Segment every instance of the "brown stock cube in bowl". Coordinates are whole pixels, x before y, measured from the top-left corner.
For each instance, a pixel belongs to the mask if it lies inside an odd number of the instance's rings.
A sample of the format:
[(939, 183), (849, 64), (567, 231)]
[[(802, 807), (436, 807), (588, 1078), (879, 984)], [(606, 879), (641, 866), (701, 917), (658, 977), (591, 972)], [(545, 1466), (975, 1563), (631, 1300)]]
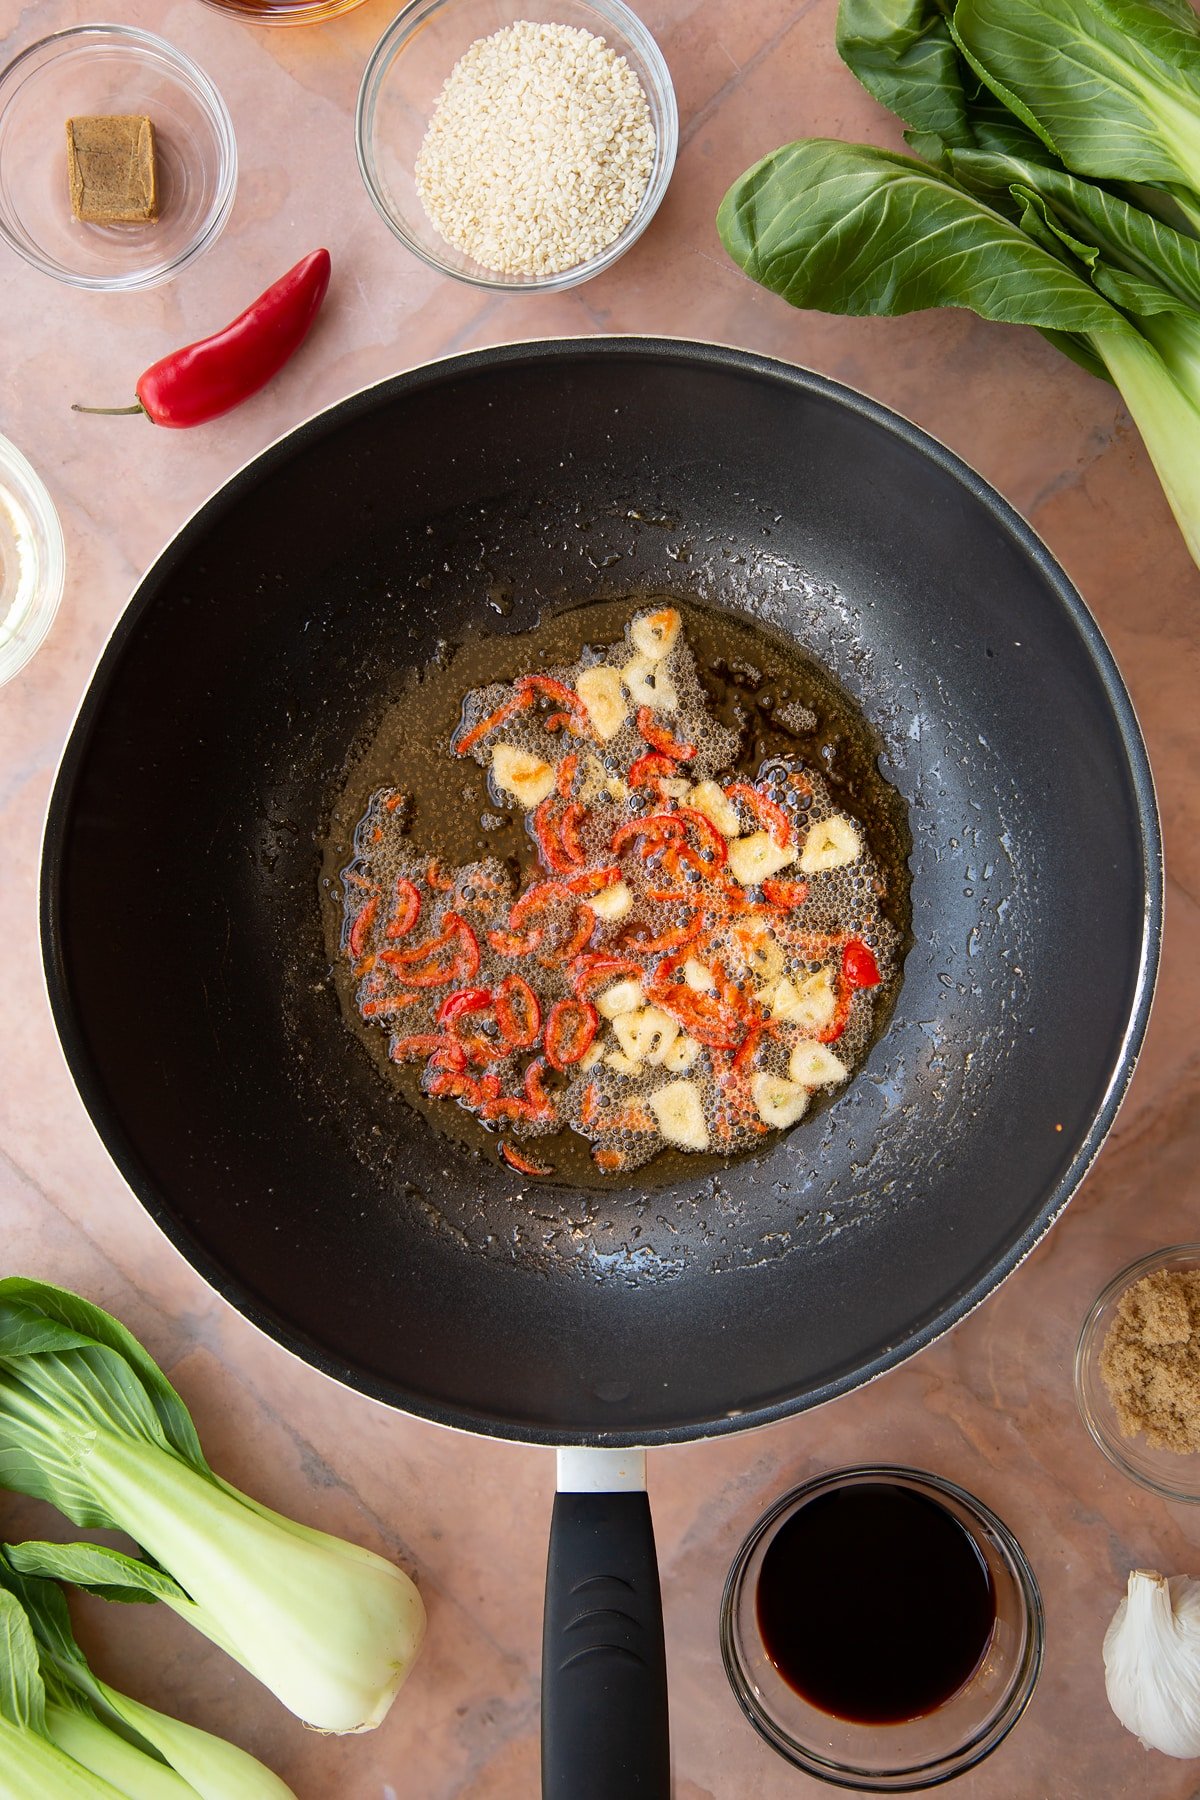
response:
[(67, 120), (68, 163), (72, 213), (78, 221), (103, 224), (144, 222), (158, 217), (157, 167), (154, 128), (150, 117), (131, 115), (90, 115)]

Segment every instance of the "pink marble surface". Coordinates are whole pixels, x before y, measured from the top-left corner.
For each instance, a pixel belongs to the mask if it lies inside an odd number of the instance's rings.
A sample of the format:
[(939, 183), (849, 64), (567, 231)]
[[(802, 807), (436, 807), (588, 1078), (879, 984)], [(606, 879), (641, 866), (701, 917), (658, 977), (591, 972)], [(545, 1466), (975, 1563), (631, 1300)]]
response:
[[(42, 988), (34, 921), (40, 825), (57, 757), (95, 657), (143, 569), (202, 499), (249, 456), (313, 411), (376, 379), (452, 350), (535, 336), (648, 331), (723, 340), (800, 361), (860, 387), (918, 421), (975, 464), (1030, 518), (1089, 598), (1131, 686), (1156, 768), (1169, 860), (1163, 973), (1146, 1049), (1116, 1131), (1051, 1239), (979, 1314), (904, 1369), (823, 1411), (750, 1435), (655, 1454), (650, 1480), (663, 1566), (678, 1800), (776, 1800), (823, 1790), (776, 1759), (744, 1723), (724, 1683), (714, 1629), (723, 1574), (744, 1531), (781, 1487), (824, 1467), (861, 1459), (912, 1460), (960, 1481), (994, 1505), (1024, 1541), (1043, 1585), (1049, 1622), (1046, 1673), (1025, 1719), (993, 1759), (957, 1786), (963, 1800), (1195, 1800), (1200, 1768), (1147, 1754), (1114, 1723), (1105, 1703), (1098, 1645), (1131, 1564), (1200, 1572), (1200, 1512), (1162, 1503), (1124, 1481), (1093, 1449), (1074, 1412), (1069, 1369), (1079, 1319), (1102, 1282), (1131, 1257), (1196, 1230), (1200, 1073), (1195, 1036), (1200, 885), (1200, 586), (1117, 395), (1061, 359), (1035, 335), (946, 314), (864, 323), (797, 314), (745, 283), (722, 257), (712, 221), (721, 192), (746, 163), (793, 135), (826, 133), (895, 143), (895, 128), (835, 60), (833, 0), (651, 0), (643, 9), (674, 71), (684, 128), (679, 166), (661, 214), (637, 248), (605, 278), (559, 298), (495, 298), (437, 278), (403, 253), (368, 206), (356, 173), (351, 118), (361, 67), (394, 6), (378, 0), (325, 27), (283, 33), (249, 28), (192, 0), (115, 0), (103, 13), (158, 30), (197, 57), (223, 90), (237, 126), (242, 173), (235, 211), (221, 242), (179, 281), (141, 296), (75, 294), (0, 253), (0, 426), (40, 469), (61, 511), (71, 565), (61, 617), (33, 666), (0, 694), (0, 938), (6, 949), (0, 1000), (0, 1218), (4, 1267), (68, 1283), (113, 1309), (145, 1340), (186, 1396), (214, 1464), (266, 1501), (417, 1567), (432, 1621), (427, 1651), (385, 1726), (364, 1740), (307, 1735), (254, 1682), (170, 1615), (79, 1607), (80, 1632), (99, 1666), (119, 1686), (234, 1737), (274, 1764), (303, 1800), (525, 1800), (536, 1792), (540, 1594), (554, 1466), (550, 1453), (451, 1435), (344, 1393), (260, 1338), (175, 1256), (110, 1167), (61, 1063)], [(224, 321), (283, 268), (320, 241), (332, 249), (335, 283), (313, 339), (283, 380), (244, 410), (191, 435), (72, 415), (72, 399), (121, 400), (152, 358)], [(81, 0), (0, 0), (0, 59), (46, 31), (91, 17)], [(6, 1537), (58, 1524), (34, 1506), (0, 1500)]]

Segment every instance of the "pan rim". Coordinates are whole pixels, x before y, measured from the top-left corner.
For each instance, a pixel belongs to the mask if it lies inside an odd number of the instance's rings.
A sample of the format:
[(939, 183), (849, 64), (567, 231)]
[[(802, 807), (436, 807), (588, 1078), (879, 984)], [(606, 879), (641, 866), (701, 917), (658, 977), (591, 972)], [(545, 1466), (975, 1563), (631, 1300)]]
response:
[[(271, 1341), (330, 1379), (387, 1407), (448, 1427), (526, 1444), (619, 1447), (693, 1441), (766, 1425), (826, 1403), (876, 1379), (943, 1337), (995, 1292), (1035, 1249), (1076, 1193), (1109, 1134), (1133, 1075), (1148, 1025), (1160, 955), (1163, 913), (1163, 861), (1160, 823), (1151, 767), (1137, 716), (1113, 654), (1086, 602), (1040, 536), (994, 486), (947, 446), (897, 411), (816, 371), (741, 348), (675, 337), (608, 334), (520, 341), (440, 357), (358, 389), (281, 434), (213, 490), (148, 564), (100, 650), (64, 742), (47, 806), (40, 858), (39, 915), (43, 978), (59, 1045), (77, 1092), (111, 1162), (151, 1220), (205, 1284)], [(841, 406), (915, 450), (968, 493), (1036, 566), (1080, 636), (1106, 695), (1128, 765), (1142, 843), (1142, 932), (1130, 1014), (1091, 1127), (1029, 1226), (985, 1275), (934, 1318), (904, 1335), (859, 1369), (839, 1373), (810, 1391), (772, 1399), (748, 1409), (644, 1430), (582, 1429), (486, 1411), (421, 1395), (335, 1354), (259, 1299), (244, 1282), (230, 1274), (171, 1212), (126, 1138), (75, 1018), (59, 944), (60, 888), (74, 794), (111, 672), (154, 598), (152, 590), (190, 546), (211, 509), (236, 498), (279, 467), (295, 447), (385, 401), (438, 382), (531, 362), (607, 356), (707, 365), (777, 383)]]

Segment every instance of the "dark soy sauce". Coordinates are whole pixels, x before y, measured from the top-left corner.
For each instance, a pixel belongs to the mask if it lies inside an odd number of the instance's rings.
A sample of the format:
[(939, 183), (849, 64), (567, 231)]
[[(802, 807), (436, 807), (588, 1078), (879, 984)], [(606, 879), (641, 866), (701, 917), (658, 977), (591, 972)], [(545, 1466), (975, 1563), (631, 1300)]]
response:
[(991, 1576), (971, 1536), (946, 1508), (923, 1495), (893, 1483), (864, 1483), (821, 1494), (799, 1509), (779, 1530), (764, 1558), (756, 1593), (758, 1627), (766, 1653), (786, 1682), (806, 1701), (830, 1715), (862, 1724), (893, 1724), (927, 1715), (953, 1697), (977, 1670), (992, 1635), (996, 1608)]

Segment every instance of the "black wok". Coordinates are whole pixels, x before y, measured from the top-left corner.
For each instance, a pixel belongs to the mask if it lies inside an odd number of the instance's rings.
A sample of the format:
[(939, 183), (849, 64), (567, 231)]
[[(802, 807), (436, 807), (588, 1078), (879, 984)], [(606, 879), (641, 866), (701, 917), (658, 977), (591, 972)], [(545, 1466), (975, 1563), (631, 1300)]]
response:
[[(841, 1394), (923, 1347), (972, 1309), (1030, 1250), (1072, 1195), (1112, 1122), (1145, 1028), (1161, 931), (1161, 858), (1150, 773), (1128, 697), (1090, 614), (1038, 539), (980, 478), (908, 423), (821, 377), (732, 351), (662, 341), (588, 340), (489, 350), (409, 373), (345, 401), (269, 449), (207, 503), (146, 575), (101, 660), (66, 751), (49, 810), (42, 895), (43, 948), (55, 1018), (75, 1080), (110, 1153), (153, 1217), (208, 1281), (265, 1331), (338, 1380), (427, 1419), (533, 1442), (612, 1448), (670, 1442), (766, 1422)], [(892, 1024), (843, 1098), (759, 1158), (663, 1187), (635, 1178), (605, 1194), (529, 1185), (446, 1138), (389, 1092), (337, 1011), (318, 914), (319, 841), (346, 759), (407, 671), (471, 628), (528, 629), (544, 604), (643, 588), (701, 597), (796, 637), (840, 677), (885, 741), (885, 770), (911, 808), (914, 938)], [(582, 1800), (663, 1793), (666, 1745), (656, 1578), (643, 1495), (559, 1497), (546, 1648), (546, 1792)], [(497, 592), (513, 595), (505, 619), (488, 610)]]

